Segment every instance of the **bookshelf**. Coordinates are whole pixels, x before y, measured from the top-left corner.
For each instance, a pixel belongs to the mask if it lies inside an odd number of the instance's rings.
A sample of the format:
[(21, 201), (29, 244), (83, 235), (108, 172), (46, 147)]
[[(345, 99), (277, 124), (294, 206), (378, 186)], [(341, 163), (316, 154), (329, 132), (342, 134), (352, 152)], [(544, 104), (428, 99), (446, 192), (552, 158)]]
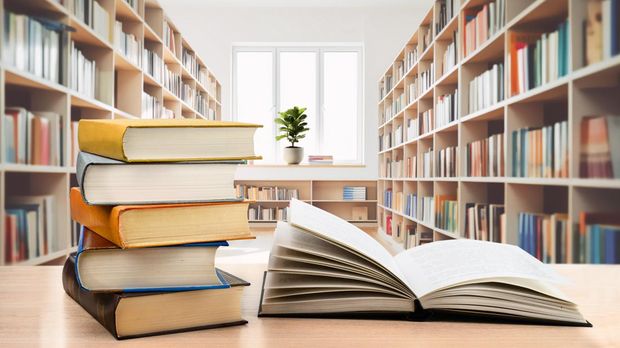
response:
[[(579, 0), (509, 0), (503, 8), (504, 24), (490, 32), (466, 55), (463, 46), (463, 35), (467, 21), (491, 0), (457, 0), (453, 17), (441, 28), (436, 27), (443, 1), (436, 1), (390, 65), (379, 81), (380, 94), (378, 135), (380, 139), (377, 217), (380, 235), (402, 250), (419, 245), (420, 238), (433, 241), (466, 237), (468, 203), (503, 205), (505, 220), (502, 242), (519, 245), (519, 212), (541, 214), (567, 214), (569, 232), (577, 230), (581, 212), (606, 213), (618, 212), (620, 205), (620, 179), (581, 178), (579, 170), (580, 158), (580, 124), (585, 115), (620, 115), (620, 102), (617, 97), (620, 90), (620, 56), (616, 55), (586, 66), (584, 59), (583, 23), (587, 16), (587, 2)], [(551, 33), (567, 20), (566, 59), (567, 73), (518, 93), (512, 91), (511, 56), (514, 38), (521, 34)], [(564, 145), (567, 175), (550, 177), (520, 177), (513, 175), (513, 154), (517, 151), (512, 142), (513, 130), (548, 126), (564, 122), (567, 126), (567, 139)], [(498, 135), (504, 136), (495, 143), (504, 160), (496, 165), (504, 172), (491, 176), (467, 176), (467, 144)], [(456, 202), (453, 231), (437, 227), (436, 218), (424, 219), (423, 197), (452, 197)], [(503, 88), (504, 95), (482, 105), (473, 105), (478, 99), (472, 99), (471, 81), (485, 71), (493, 69), (495, 64), (498, 69), (498, 88)], [(454, 92), (457, 96), (453, 121), (437, 124), (438, 98)], [(438, 165), (440, 151), (456, 146), (455, 175), (441, 177)], [(419, 82), (432, 63), (436, 73), (429, 89), (410, 87), (410, 83)], [(411, 214), (405, 214), (406, 205), (395, 207), (394, 197), (401, 194), (406, 202), (407, 195), (415, 195), (416, 203)], [(456, 35), (457, 40), (456, 63), (444, 69), (445, 52)], [(405, 232), (407, 227), (417, 229), (416, 238), (393, 234), (395, 225)], [(416, 56), (403, 72), (399, 71), (400, 63), (411, 55)], [(432, 30), (432, 39), (425, 48), (424, 39), (428, 30)], [(401, 93), (406, 95), (404, 105), (399, 103)], [(433, 112), (429, 120), (423, 118), (428, 111)], [(407, 158), (412, 158), (412, 169), (407, 166)], [(430, 163), (424, 163), (425, 153)], [(387, 225), (391, 221), (391, 236)], [(387, 190), (393, 201), (388, 201)]]
[[(249, 187), (286, 189), (290, 191), (296, 190), (297, 198), (340, 217), (361, 227), (375, 227), (377, 223), (376, 209), (377, 205), (377, 182), (366, 180), (278, 180), (274, 181), (256, 180), (236, 180), (234, 185), (244, 185)], [(264, 208), (278, 208), (283, 209), (287, 207), (289, 202), (289, 198), (268, 196), (249, 197), (255, 201), (250, 205), (250, 209), (260, 206)], [(360, 200), (343, 200), (343, 191), (345, 186), (366, 187), (366, 199)], [(264, 220), (250, 219), (251, 227), (274, 227), (278, 219), (270, 219)], [(361, 208), (367, 210), (366, 219), (357, 219), (352, 216), (354, 208)]]
[[(58, 166), (8, 163), (6, 141), (0, 141), (0, 238), (2, 246), (0, 253), (0, 264), (38, 265), (64, 257), (76, 249), (72, 236), (74, 226), (70, 219), (69, 206), (69, 188), (77, 185), (72, 157), (72, 123), (84, 118), (105, 119), (130, 118), (143, 118), (144, 101), (142, 93), (147, 93), (172, 113), (174, 118), (188, 118), (221, 119), (221, 84), (202, 59), (197, 55), (156, 0), (135, 0), (135, 6), (131, 6), (129, 0), (95, 0), (109, 15), (102, 27), (107, 27), (108, 35), (101, 35), (79, 18), (71, 9), (72, 0), (35, 0), (31, 1), (11, 0), (0, 0), (3, 22), (7, 11), (17, 14), (40, 17), (69, 25), (76, 30), (66, 34), (66, 45), (61, 45), (59, 55), (61, 59), (60, 75), (56, 82), (21, 68), (6, 58), (7, 42), (1, 43), (3, 58), (0, 67), (0, 107), (18, 106), (31, 111), (50, 111), (61, 115), (60, 129), (63, 135), (60, 144), (63, 160)], [(14, 196), (35, 195), (50, 196), (53, 200), (52, 245), (45, 254), (16, 262), (5, 261), (6, 243), (5, 209)], [(71, 87), (71, 57), (70, 42), (98, 67), (99, 71), (94, 83), (96, 87), (94, 95), (78, 92)], [(160, 68), (166, 68), (178, 74), (179, 78), (194, 94), (193, 99), (184, 100), (183, 95), (166, 87), (161, 79), (157, 79), (145, 70), (142, 47), (147, 48), (163, 59)], [(117, 43), (115, 28), (117, 20), (124, 33), (132, 35), (139, 48), (133, 60)], [(175, 42), (167, 47), (163, 38), (165, 22)], [(186, 50), (193, 64), (190, 68), (182, 60), (182, 47)], [(4, 122), (0, 122), (0, 139), (6, 139)], [(0, 38), (5, 39), (4, 33)]]

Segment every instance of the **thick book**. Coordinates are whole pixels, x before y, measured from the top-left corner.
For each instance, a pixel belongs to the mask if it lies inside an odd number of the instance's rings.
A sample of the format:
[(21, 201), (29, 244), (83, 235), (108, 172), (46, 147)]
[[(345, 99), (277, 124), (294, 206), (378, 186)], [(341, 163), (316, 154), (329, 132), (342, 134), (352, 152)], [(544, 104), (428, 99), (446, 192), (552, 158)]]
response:
[(228, 161), (157, 163), (127, 163), (88, 153), (82, 152), (78, 155), (76, 177), (85, 201), (89, 204), (112, 205), (131, 204), (190, 203), (216, 201), (227, 201), (238, 200), (234, 188), (234, 174), (241, 161)]
[(290, 202), (289, 223), (279, 222), (264, 281), (259, 316), (350, 316), (375, 313), (377, 319), (387, 314), (410, 318), (423, 318), (428, 313), (446, 313), (486, 317), (491, 319), (516, 320), (549, 324), (589, 326), (576, 307), (554, 284), (562, 280), (552, 270), (516, 246), (480, 241), (461, 239), (428, 243), (393, 256), (369, 235), (343, 220), (297, 199)]
[(76, 275), (79, 285), (86, 290), (98, 292), (120, 292), (174, 291), (195, 290), (228, 287), (227, 283), (217, 273), (215, 267), (215, 255), (219, 246), (228, 246), (227, 242), (198, 243), (174, 246), (127, 249), (123, 250), (87, 228), (83, 227), (81, 233), (76, 256)]
[(134, 248), (175, 245), (192, 243), (253, 238), (250, 231), (247, 216), (248, 202), (222, 202), (187, 204), (131, 205), (106, 206), (102, 205), (88, 205), (83, 199), (78, 188), (72, 188), (70, 194), (71, 215), (72, 219), (87, 227), (114, 244), (122, 248)]
[(126, 162), (163, 162), (209, 160), (244, 160), (261, 159), (254, 153), (254, 134), (259, 125), (235, 122), (198, 120), (199, 119), (120, 120), (99, 120), (81, 119), (79, 123), (79, 142), (80, 150)]
[(139, 292), (97, 293), (88, 291), (80, 287), (77, 280), (75, 270), (75, 255), (73, 254), (66, 260), (63, 270), (62, 280), (65, 292), (82, 307), (117, 339), (123, 339), (205, 329), (215, 328), (246, 324), (246, 320), (242, 319), (241, 312), (241, 299), (243, 287), (251, 284), (224, 271), (217, 269), (218, 275), (228, 283), (226, 288), (189, 291), (171, 292)]

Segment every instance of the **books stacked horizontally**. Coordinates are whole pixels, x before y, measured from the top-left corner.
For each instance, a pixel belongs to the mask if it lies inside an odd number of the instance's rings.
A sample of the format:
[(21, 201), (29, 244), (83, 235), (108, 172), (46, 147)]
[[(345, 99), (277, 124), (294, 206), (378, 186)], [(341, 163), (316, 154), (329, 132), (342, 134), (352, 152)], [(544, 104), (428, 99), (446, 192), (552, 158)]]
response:
[[(290, 222), (278, 222), (264, 280), (258, 316), (330, 317), (421, 320), (431, 317), (436, 320), (441, 313), (492, 320), (503, 319), (549, 324), (591, 326), (580, 313), (577, 306), (555, 286), (562, 279), (551, 270), (519, 248), (512, 245), (462, 239), (435, 242), (407, 250), (393, 256), (373, 238), (358, 228), (316, 207), (297, 200), (291, 200)], [(321, 250), (321, 258), (317, 257), (317, 250)]]
[(580, 130), (580, 177), (585, 178), (620, 178), (620, 116), (612, 115), (606, 116), (598, 116), (586, 117), (582, 120)]
[(308, 164), (325, 165), (329, 165), (333, 164), (333, 156), (331, 155), (309, 155), (308, 158)]
[(233, 182), (235, 170), (243, 160), (261, 158), (254, 155), (253, 136), (257, 126), (249, 124), (195, 120), (81, 120), (79, 126), (80, 153), (77, 168), (78, 188), (72, 188), (70, 196), (72, 218), (83, 226), (77, 253), (67, 260), (63, 273), (64, 290), (117, 338), (125, 338), (204, 328), (243, 324), (240, 308), (242, 286), (248, 283), (214, 267), (215, 254), (218, 247), (227, 245), (226, 240), (252, 238), (246, 215), (248, 204), (236, 198)]
[(343, 189), (343, 200), (366, 200), (367, 192), (367, 188), (364, 186), (344, 186)]

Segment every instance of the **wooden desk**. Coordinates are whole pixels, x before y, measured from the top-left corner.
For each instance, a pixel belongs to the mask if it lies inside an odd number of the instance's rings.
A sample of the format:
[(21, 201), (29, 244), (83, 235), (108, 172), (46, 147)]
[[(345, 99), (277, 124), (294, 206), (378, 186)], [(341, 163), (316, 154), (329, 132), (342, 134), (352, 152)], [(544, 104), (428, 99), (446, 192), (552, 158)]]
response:
[(61, 282), (61, 267), (0, 267), (0, 346), (37, 346), (41, 347), (116, 344), (130, 346), (150, 346), (192, 345), (237, 347), (295, 347), (392, 346), (477, 346), (533, 346), (544, 347), (557, 346), (620, 347), (620, 266), (592, 266), (576, 265), (556, 266), (559, 271), (574, 282), (564, 289), (579, 305), (586, 318), (593, 323), (594, 328), (554, 327), (546, 326), (441, 322), (405, 322), (362, 320), (333, 320), (257, 318), (260, 282), (265, 265), (236, 264), (219, 266), (252, 282), (252, 286), (245, 289), (243, 308), (248, 324), (243, 326), (121, 341), (117, 341), (85, 311), (64, 293)]

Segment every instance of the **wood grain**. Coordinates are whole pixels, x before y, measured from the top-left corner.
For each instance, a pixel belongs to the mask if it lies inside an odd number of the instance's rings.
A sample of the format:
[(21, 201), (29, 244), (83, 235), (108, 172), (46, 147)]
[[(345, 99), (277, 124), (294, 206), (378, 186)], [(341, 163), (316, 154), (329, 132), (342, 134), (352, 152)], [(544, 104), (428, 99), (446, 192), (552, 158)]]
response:
[(268, 347), (293, 346), (297, 347), (364, 346), (409, 346), (414, 345), (437, 346), (512, 346), (565, 347), (578, 346), (601, 347), (620, 346), (620, 291), (620, 266), (566, 265), (553, 266), (571, 281), (562, 287), (579, 305), (586, 318), (593, 324), (594, 328), (585, 328), (479, 323), (449, 322), (400, 322), (394, 321), (257, 318), (262, 273), (266, 265), (247, 264), (221, 264), (220, 267), (244, 278), (253, 284), (245, 290), (243, 301), (244, 318), (250, 322), (244, 326), (144, 338), (118, 342), (94, 319), (63, 292), (61, 281), (61, 266), (37, 267), (0, 267), (0, 346), (76, 346), (86, 344), (98, 346), (113, 344), (132, 346), (155, 346), (188, 345)]

